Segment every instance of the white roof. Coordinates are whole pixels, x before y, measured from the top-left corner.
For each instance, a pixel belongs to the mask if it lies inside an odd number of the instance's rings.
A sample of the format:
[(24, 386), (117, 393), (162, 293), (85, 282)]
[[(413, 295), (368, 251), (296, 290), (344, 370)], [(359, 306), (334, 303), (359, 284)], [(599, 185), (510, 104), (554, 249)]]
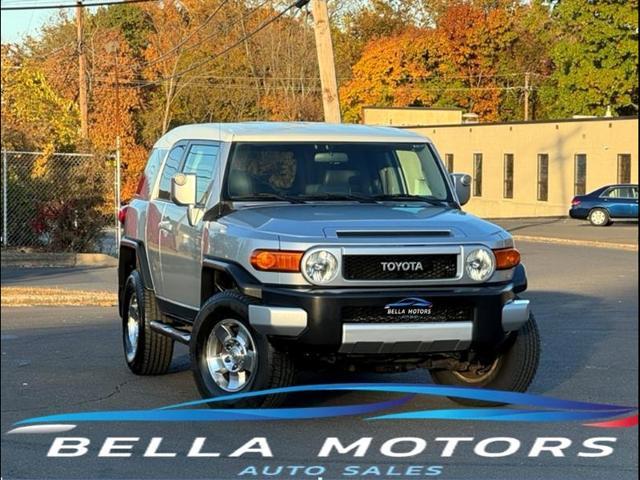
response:
[(184, 125), (170, 130), (156, 142), (155, 148), (169, 148), (179, 140), (209, 140), (229, 142), (234, 141), (279, 142), (314, 141), (323, 142), (375, 142), (398, 143), (423, 143), (429, 139), (411, 131), (388, 127), (370, 126), (355, 124), (338, 124), (303, 122), (245, 122), (241, 123), (216, 123)]

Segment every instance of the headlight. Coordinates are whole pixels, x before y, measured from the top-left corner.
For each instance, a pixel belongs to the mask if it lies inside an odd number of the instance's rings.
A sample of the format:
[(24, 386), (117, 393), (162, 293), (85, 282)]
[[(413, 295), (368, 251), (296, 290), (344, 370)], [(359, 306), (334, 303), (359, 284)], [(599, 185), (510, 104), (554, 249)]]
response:
[(310, 282), (318, 284), (325, 284), (331, 282), (337, 276), (338, 270), (338, 262), (335, 256), (327, 250), (318, 250), (306, 255), (302, 262), (302, 270), (304, 275)]
[(475, 281), (484, 281), (490, 278), (495, 269), (495, 263), (493, 254), (487, 249), (483, 248), (479, 248), (473, 250), (467, 254), (465, 261), (465, 269), (469, 278)]

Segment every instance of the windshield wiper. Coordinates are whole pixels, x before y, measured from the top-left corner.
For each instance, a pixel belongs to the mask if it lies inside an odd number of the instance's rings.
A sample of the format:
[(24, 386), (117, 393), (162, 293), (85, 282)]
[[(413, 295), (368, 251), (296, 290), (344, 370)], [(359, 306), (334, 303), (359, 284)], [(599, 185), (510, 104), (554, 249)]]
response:
[(414, 195), (408, 194), (380, 194), (370, 197), (375, 200), (380, 201), (420, 201), (428, 203), (432, 205), (439, 206), (450, 206), (450, 201), (444, 200), (429, 196)]
[(357, 201), (363, 203), (376, 203), (376, 200), (369, 196), (365, 195), (350, 193), (322, 193), (318, 194), (303, 195), (299, 196), (305, 200), (334, 200), (338, 201), (342, 200)]
[(231, 198), (234, 201), (262, 201), (275, 200), (284, 201), (296, 204), (304, 203), (304, 201), (296, 197), (275, 193), (269, 193), (263, 192), (261, 193), (256, 193), (251, 195), (239, 196)]

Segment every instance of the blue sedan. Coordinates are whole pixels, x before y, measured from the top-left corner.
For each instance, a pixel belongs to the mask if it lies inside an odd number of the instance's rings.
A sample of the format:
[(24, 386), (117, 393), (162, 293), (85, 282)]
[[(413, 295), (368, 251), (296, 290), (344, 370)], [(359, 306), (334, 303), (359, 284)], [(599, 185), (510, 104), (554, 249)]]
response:
[(617, 185), (611, 185), (602, 187), (588, 194), (574, 197), (571, 203), (569, 214), (571, 218), (582, 219), (588, 219), (592, 225), (599, 226), (606, 226), (611, 224), (613, 219), (638, 219), (638, 185), (622, 184)]

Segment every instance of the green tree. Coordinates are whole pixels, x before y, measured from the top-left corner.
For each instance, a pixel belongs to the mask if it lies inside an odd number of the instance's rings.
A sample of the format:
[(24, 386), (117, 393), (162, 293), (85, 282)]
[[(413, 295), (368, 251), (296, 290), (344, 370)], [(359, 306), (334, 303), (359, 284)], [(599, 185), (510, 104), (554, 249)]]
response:
[(556, 116), (566, 117), (574, 114), (603, 115), (609, 105), (615, 113), (621, 115), (638, 114), (638, 0), (559, 0), (555, 6), (553, 16), (560, 31), (560, 38), (551, 54), (556, 67), (553, 76), (555, 83), (554, 88), (544, 91), (548, 101), (553, 104), (552, 113)]
[(79, 115), (76, 104), (59, 96), (47, 81), (42, 71), (22, 65), (11, 56), (7, 49), (3, 47), (2, 70), (2, 134), (3, 148), (26, 149), (55, 149), (65, 151), (72, 149), (78, 139)]

